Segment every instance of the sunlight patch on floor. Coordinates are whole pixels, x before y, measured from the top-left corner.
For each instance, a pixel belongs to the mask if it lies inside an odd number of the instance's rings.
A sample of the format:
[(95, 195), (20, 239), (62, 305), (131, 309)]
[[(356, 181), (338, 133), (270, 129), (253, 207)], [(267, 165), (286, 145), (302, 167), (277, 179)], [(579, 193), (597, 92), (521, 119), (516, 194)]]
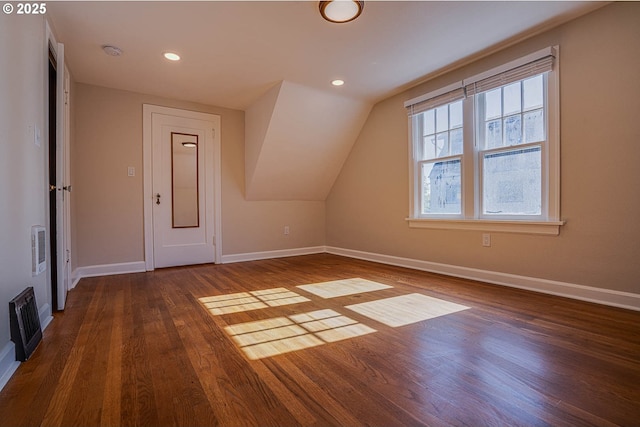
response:
[[(261, 359), (326, 344), (358, 337), (376, 332), (376, 330), (332, 309), (319, 309), (319, 310), (230, 325), (224, 328), (226, 332), (251, 360)], [(381, 299), (364, 303), (342, 306), (368, 318), (392, 327), (403, 326), (465, 310), (469, 307), (420, 294), (411, 294)], [(214, 316), (307, 302), (311, 300), (286, 288), (277, 288), (198, 298), (203, 306)], [(298, 288), (324, 299), (334, 298), (392, 288), (391, 286), (359, 278), (353, 278), (298, 286)]]
[(288, 316), (226, 326), (225, 330), (243, 351), (249, 359), (255, 360), (313, 347), (328, 343), (353, 338), (375, 332), (377, 331), (343, 315), (333, 310), (325, 309)]
[(391, 288), (393, 286), (386, 285), (360, 278), (354, 278), (350, 279), (346, 279), (298, 286), (297, 287), (315, 295), (319, 296), (326, 299), (374, 291)]
[(469, 309), (468, 307), (420, 294), (414, 293), (406, 295), (346, 306), (347, 308), (372, 319), (392, 327), (398, 327)]
[(271, 307), (294, 304), (310, 301), (309, 299), (289, 290), (285, 288), (275, 288), (271, 289), (205, 297), (199, 298), (199, 300), (213, 315), (220, 315), (247, 311)]

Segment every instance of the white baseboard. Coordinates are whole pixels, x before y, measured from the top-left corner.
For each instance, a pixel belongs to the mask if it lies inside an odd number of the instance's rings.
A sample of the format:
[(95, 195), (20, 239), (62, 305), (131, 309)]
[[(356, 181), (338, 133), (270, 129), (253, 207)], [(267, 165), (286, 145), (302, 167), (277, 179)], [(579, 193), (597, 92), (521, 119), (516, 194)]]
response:
[(268, 251), (247, 253), (226, 255), (222, 255), (222, 264), (230, 263), (269, 259), (287, 257), (322, 253), (326, 252), (326, 246), (315, 246), (317, 247), (312, 247), (289, 249)]
[(510, 274), (418, 260), (334, 247), (327, 247), (326, 252), (333, 254), (414, 269), (506, 286), (544, 293), (633, 310), (640, 311), (640, 294), (630, 293), (550, 280)]
[(15, 344), (10, 340), (0, 351), (0, 390), (2, 390), (19, 366), (21, 362), (15, 360)]
[[(451, 265), (335, 247), (318, 246), (313, 247), (235, 254), (222, 256), (222, 263), (230, 263), (295, 256), (322, 253), (327, 253), (391, 265), (463, 278), (570, 298), (633, 310), (640, 311), (640, 294), (610, 290), (563, 282)], [(146, 272), (144, 261), (137, 262), (80, 267), (73, 271), (74, 287), (81, 278), (107, 275)], [(15, 358), (15, 345), (10, 340), (0, 351), (0, 391), (4, 387), (20, 364)], [(53, 320), (49, 304), (45, 304), (38, 310), (43, 331)]]
[(79, 267), (72, 272), (72, 288), (74, 288), (79, 280), (86, 277), (92, 277), (131, 273), (146, 272), (145, 261), (137, 261), (139, 262), (134, 262), (110, 264)]
[[(22, 362), (16, 360), (15, 345), (13, 341), (8, 341), (0, 351), (0, 392), (18, 368)], [(39, 310), (39, 315), (42, 331), (44, 331), (54, 318), (53, 318), (50, 306), (47, 302)]]
[(48, 303), (45, 303), (39, 310), (39, 317), (42, 331), (44, 331), (54, 318), (53, 319), (51, 307)]
[(78, 283), (82, 277), (78, 275), (78, 273), (77, 269), (72, 272), (72, 280), (70, 288), (67, 290), (69, 291), (75, 288)]
[[(570, 298), (633, 310), (640, 311), (640, 294), (598, 288), (576, 284), (531, 277), (484, 270), (407, 258), (328, 246), (317, 246), (312, 247), (223, 255), (221, 260), (223, 264), (321, 253), (329, 253), (359, 259), (463, 278)], [(80, 267), (73, 271), (74, 284), (83, 277), (88, 277), (141, 272), (146, 271), (144, 261), (137, 262)]]

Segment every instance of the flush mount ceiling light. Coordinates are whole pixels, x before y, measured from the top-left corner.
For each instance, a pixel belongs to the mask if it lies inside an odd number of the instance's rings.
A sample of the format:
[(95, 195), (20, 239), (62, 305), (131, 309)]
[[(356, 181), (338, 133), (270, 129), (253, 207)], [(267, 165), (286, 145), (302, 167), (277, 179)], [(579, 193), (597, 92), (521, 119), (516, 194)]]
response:
[(364, 6), (364, 1), (344, 0), (331, 0), (327, 1), (319, 1), (319, 9), (323, 18), (330, 22), (337, 23), (346, 23), (355, 20), (362, 13)]
[(176, 53), (172, 52), (166, 52), (162, 55), (167, 59), (173, 61), (178, 61), (180, 60), (180, 56)]
[(117, 56), (115, 57), (122, 55), (122, 50), (119, 48), (115, 46), (109, 45), (103, 45), (102, 48), (105, 53), (110, 56)]
[(194, 142), (182, 142), (182, 145), (187, 148), (194, 148), (198, 145)]
[(330, 82), (334, 86), (340, 86), (344, 85), (345, 81), (340, 79), (336, 79)]

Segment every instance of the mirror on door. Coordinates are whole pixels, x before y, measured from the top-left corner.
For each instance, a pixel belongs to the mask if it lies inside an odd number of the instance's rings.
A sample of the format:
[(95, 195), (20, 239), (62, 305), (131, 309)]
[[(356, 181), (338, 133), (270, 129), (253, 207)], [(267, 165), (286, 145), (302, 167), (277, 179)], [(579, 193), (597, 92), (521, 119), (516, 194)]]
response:
[(172, 154), (172, 228), (184, 228), (199, 227), (198, 166), (198, 135), (178, 133), (171, 132)]

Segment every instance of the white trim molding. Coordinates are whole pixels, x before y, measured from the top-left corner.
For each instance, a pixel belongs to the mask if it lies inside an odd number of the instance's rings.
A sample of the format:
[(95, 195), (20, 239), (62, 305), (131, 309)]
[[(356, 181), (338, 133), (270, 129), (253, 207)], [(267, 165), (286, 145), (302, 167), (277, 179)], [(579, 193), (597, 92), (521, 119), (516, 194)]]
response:
[(317, 246), (315, 247), (298, 248), (279, 250), (245, 253), (226, 255), (222, 255), (222, 264), (231, 263), (249, 261), (268, 259), (314, 254), (326, 252), (326, 246)]
[(522, 289), (611, 306), (633, 310), (640, 311), (640, 294), (598, 288), (570, 283), (510, 274), (419, 260), (334, 247), (327, 247), (327, 252), (332, 254), (397, 266), (490, 283), (510, 287)]
[(559, 235), (560, 231), (560, 227), (564, 225), (566, 221), (520, 221), (516, 220), (506, 221), (500, 221), (476, 219), (463, 219), (455, 220), (449, 219), (445, 220), (441, 219), (409, 218), (405, 218), (411, 228), (444, 229), (467, 230), (493, 232), (499, 232), (529, 234), (537, 234), (555, 236)]
[[(640, 311), (640, 294), (625, 292), (539, 278), (511, 274), (427, 261), (328, 246), (311, 247), (222, 255), (222, 264), (323, 253), (327, 253), (391, 265), (452, 276), (538, 292), (622, 308)], [(82, 278), (86, 277), (145, 272), (145, 261), (137, 262), (80, 267), (73, 271), (74, 284)], [(49, 309), (44, 307), (41, 311), (41, 319), (46, 318), (42, 313)]]
[(5, 345), (0, 351), (0, 390), (2, 390), (19, 366), (20, 362), (15, 360), (15, 345), (12, 341), (8, 341)]
[(146, 270), (146, 266), (144, 261), (140, 261), (136, 262), (120, 263), (79, 267), (74, 270), (72, 275), (73, 279), (73, 286), (74, 288), (79, 280), (85, 277), (92, 277), (122, 274), (145, 272)]
[(49, 324), (54, 320), (52, 313), (51, 306), (47, 303), (45, 303), (39, 310), (39, 317), (41, 325), (41, 330), (44, 331)]
[[(15, 345), (13, 341), (8, 341), (0, 351), (0, 391), (2, 390), (19, 367), (21, 362), (16, 360)], [(41, 325), (41, 329), (44, 333), (45, 330), (54, 319), (51, 313), (51, 307), (47, 302), (38, 310)]]

